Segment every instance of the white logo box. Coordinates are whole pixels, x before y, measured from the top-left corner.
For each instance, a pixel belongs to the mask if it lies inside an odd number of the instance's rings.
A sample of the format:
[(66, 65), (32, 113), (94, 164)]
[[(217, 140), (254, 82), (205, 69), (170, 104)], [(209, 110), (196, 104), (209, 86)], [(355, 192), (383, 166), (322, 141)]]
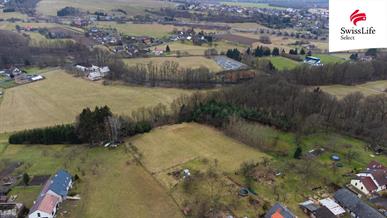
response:
[[(387, 48), (387, 0), (329, 0), (329, 51), (332, 52), (352, 50), (374, 48)], [(365, 32), (370, 29), (374, 29), (376, 34), (342, 34), (341, 32), (343, 27), (346, 29), (364, 29)], [(359, 21), (355, 27), (354, 23), (350, 20), (350, 16), (357, 10), (361, 13), (366, 13), (366, 21)], [(353, 37), (355, 38), (352, 40), (348, 40)], [(342, 37), (347, 38), (343, 41)]]

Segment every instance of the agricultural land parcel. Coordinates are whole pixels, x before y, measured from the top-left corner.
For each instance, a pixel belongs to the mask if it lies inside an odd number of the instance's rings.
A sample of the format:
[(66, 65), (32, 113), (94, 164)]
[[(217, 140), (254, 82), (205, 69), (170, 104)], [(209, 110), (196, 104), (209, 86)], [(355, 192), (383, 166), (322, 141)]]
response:
[(168, 103), (183, 94), (189, 94), (193, 91), (168, 88), (151, 88), (115, 85), (109, 86), (105, 86), (97, 82), (91, 82), (80, 78), (76, 78), (60, 70), (55, 70), (44, 74), (46, 79), (38, 82), (7, 89), (0, 105), (0, 132), (7, 132), (32, 128), (49, 126), (57, 124), (74, 122), (76, 115), (80, 113), (83, 108), (107, 105), (111, 108), (114, 113), (125, 115), (129, 115), (135, 109), (148, 106), (153, 106), (159, 103)]
[(103, 11), (108, 12), (115, 9), (121, 9), (128, 13), (129, 16), (143, 14), (145, 9), (165, 7), (172, 4), (166, 2), (153, 0), (140, 0), (142, 1), (134, 0), (114, 0), (110, 1), (100, 0), (43, 0), (38, 3), (37, 8), (37, 12), (46, 15), (56, 15), (57, 11), (65, 7), (70, 6), (81, 9), (85, 11), (95, 12), (96, 11)]
[(214, 60), (200, 56), (194, 56), (190, 57), (163, 57), (141, 58), (136, 58), (124, 59), (124, 62), (130, 66), (133, 66), (137, 64), (147, 64), (151, 62), (156, 65), (160, 65), (167, 61), (173, 61), (178, 63), (180, 68), (198, 68), (202, 66), (207, 68), (211, 70), (209, 71), (216, 72), (221, 71), (222, 69)]
[[(181, 218), (182, 215), (179, 209), (162, 186), (149, 174), (141, 167), (135, 164), (130, 154), (124, 152), (123, 149), (111, 150), (107, 150), (103, 148), (88, 148), (85, 146), (73, 146), (61, 145), (41, 146), (7, 145), (7, 135), (0, 135), (0, 145), (1, 149), (0, 160), (11, 160), (24, 162), (20, 169), (32, 176), (39, 175), (51, 175), (59, 169), (64, 168), (68, 169), (71, 173), (80, 175), (81, 181), (71, 190), (81, 195), (81, 201), (68, 201), (63, 205), (58, 217), (77, 218), (127, 217), (129, 209), (131, 217), (162, 217)], [(17, 187), (12, 190), (11, 195), (17, 195), (27, 207), (31, 207), (34, 201), (42, 188), (41, 186), (30, 186), (26, 187)], [(62, 211), (68, 211), (64, 215)]]
[(371, 95), (386, 93), (387, 87), (387, 83), (386, 79), (381, 81), (377, 81), (369, 82), (363, 84), (350, 86), (342, 85), (336, 85), (320, 86), (321, 89), (326, 92), (341, 98), (351, 93), (358, 92), (359, 92), (366, 96)]

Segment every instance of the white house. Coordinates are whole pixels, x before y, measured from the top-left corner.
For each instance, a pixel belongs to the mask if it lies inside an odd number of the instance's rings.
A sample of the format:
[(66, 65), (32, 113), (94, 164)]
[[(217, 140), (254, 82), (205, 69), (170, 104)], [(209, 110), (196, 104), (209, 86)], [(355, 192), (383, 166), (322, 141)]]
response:
[(51, 218), (55, 217), (60, 201), (60, 198), (54, 195), (49, 194), (45, 194), (38, 203), (37, 201), (32, 208), (28, 217), (31, 218)]
[(367, 195), (371, 194), (376, 192), (377, 188), (377, 187), (370, 177), (357, 177), (359, 178), (352, 179), (350, 183), (353, 186), (364, 194)]
[(46, 183), (34, 204), (30, 210), (28, 218), (53, 218), (56, 214), (59, 207), (59, 204), (67, 198), (68, 192), (72, 185), (72, 179), (71, 175), (67, 172), (63, 170), (59, 170), (56, 174), (49, 179)]
[(100, 67), (93, 65), (91, 67), (87, 67), (79, 65), (76, 65), (75, 68), (80, 71), (87, 73), (87, 75), (86, 75), (89, 80), (94, 81), (99, 80), (106, 76), (110, 71), (109, 67), (107, 66)]
[(381, 164), (375, 161), (373, 161), (368, 164), (367, 169), (367, 170), (360, 173), (356, 174), (356, 178), (352, 179), (350, 184), (364, 194), (367, 195), (385, 190), (387, 185), (387, 169)]
[(96, 81), (102, 79), (102, 76), (100, 72), (90, 72), (87, 76), (88, 79), (92, 81)]

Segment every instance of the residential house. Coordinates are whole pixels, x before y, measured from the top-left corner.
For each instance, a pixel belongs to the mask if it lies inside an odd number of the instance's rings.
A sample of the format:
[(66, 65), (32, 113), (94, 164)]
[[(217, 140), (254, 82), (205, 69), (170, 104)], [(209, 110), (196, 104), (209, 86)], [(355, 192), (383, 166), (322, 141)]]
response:
[(343, 208), (332, 199), (331, 198), (327, 198), (319, 201), (321, 205), (325, 206), (326, 208), (332, 212), (335, 216), (339, 216), (345, 214), (345, 209)]
[(296, 218), (296, 216), (286, 207), (279, 203), (276, 203), (272, 208), (268, 210), (264, 217), (265, 218)]
[(304, 63), (314, 66), (322, 66), (321, 59), (316, 57), (311, 56), (307, 56), (306, 58), (305, 56)]
[(355, 175), (357, 177), (351, 180), (351, 185), (361, 192), (366, 195), (368, 195), (385, 190), (387, 185), (387, 170), (383, 165), (376, 161), (371, 161), (368, 165), (365, 171), (364, 171)]
[(101, 80), (102, 78), (101, 74), (98, 72), (90, 72), (87, 76), (88, 79), (92, 81), (94, 81)]
[(6, 75), (11, 78), (15, 78), (14, 77), (22, 74), (22, 71), (18, 68), (16, 67), (12, 67), (10, 68), (5, 71), (5, 75)]
[(34, 203), (33, 207), (30, 209), (29, 218), (37, 218), (41, 217), (48, 218), (53, 218), (56, 214), (60, 203), (64, 201), (67, 197), (69, 189), (72, 187), (72, 177), (68, 172), (63, 170), (59, 170), (58, 172), (47, 181), (37, 199)]
[(337, 216), (330, 211), (327, 207), (323, 206), (319, 208), (313, 213), (314, 214), (310, 217), (315, 218), (337, 218)]
[(156, 47), (155, 47), (153, 51), (152, 52), (154, 55), (159, 56), (163, 54), (164, 53), (164, 49)]
[(60, 198), (54, 195), (49, 194), (45, 194), (40, 199), (39, 197), (37, 201), (31, 209), (30, 211), (29, 218), (40, 218), (42, 217), (47, 218), (51, 218), (55, 217), (59, 206), (60, 200)]
[(337, 218), (337, 216), (330, 211), (326, 206), (322, 206), (319, 204), (311, 200), (309, 200), (299, 204), (300, 207), (309, 217), (314, 218)]
[(378, 212), (378, 211), (362, 201), (362, 200), (357, 197), (357, 195), (345, 188), (342, 188), (335, 192), (334, 197), (339, 204), (343, 207), (350, 213), (352, 217), (357, 218), (384, 218), (384, 216)]
[(22, 217), (23, 213), (25, 208), (23, 204), (19, 203), (7, 202), (9, 203), (0, 203), (0, 217), (3, 218), (17, 218)]
[(100, 67), (93, 65), (91, 67), (87, 67), (80, 65), (76, 65), (75, 68), (80, 71), (85, 72), (86, 77), (90, 80), (92, 81), (96, 81), (101, 79), (107, 75), (110, 71), (109, 67), (107, 66)]
[(311, 217), (312, 217), (316, 218), (312, 215), (314, 215), (316, 211), (321, 207), (313, 202), (314, 201), (309, 200), (304, 202), (303, 202), (299, 204), (300, 207), (304, 212), (305, 213)]

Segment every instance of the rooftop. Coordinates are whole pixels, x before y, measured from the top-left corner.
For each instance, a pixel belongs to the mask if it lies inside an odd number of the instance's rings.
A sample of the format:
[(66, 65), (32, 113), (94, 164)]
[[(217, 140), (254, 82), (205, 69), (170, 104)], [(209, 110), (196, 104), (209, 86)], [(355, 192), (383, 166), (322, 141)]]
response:
[(40, 211), (45, 212), (49, 214), (51, 214), (52, 213), (59, 202), (60, 200), (59, 198), (55, 196), (50, 194), (46, 194), (42, 199), (43, 200), (39, 202), (41, 203), (39, 204), (37, 209)]
[(332, 199), (331, 198), (328, 198), (320, 200), (320, 203), (324, 206), (328, 208), (334, 215), (338, 215), (346, 213), (345, 212), (345, 210), (338, 204)]
[(347, 189), (343, 188), (339, 190), (334, 194), (335, 199), (340, 203), (341, 207), (342, 206), (354, 213), (359, 217), (385, 218), (384, 217), (384, 216), (378, 212), (378, 211), (362, 201), (353, 193)]
[(277, 203), (266, 213), (265, 218), (294, 218), (296, 217), (291, 211), (281, 204), (279, 203)]

